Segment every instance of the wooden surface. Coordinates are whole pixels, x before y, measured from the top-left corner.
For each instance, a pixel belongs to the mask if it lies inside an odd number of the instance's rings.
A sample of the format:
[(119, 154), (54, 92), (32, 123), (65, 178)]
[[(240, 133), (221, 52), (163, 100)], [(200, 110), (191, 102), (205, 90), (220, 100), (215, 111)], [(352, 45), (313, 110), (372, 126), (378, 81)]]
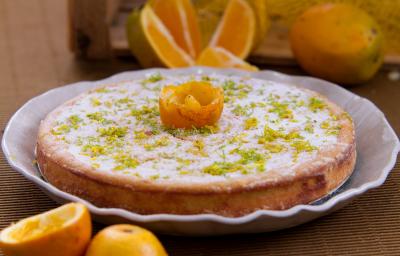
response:
[(110, 42), (109, 28), (112, 22), (116, 12), (119, 8), (120, 0), (68, 0), (69, 38), (71, 49), (75, 52), (77, 56), (94, 59), (103, 59), (110, 58), (112, 54)]
[[(171, 255), (326, 255), (400, 255), (400, 165), (399, 161), (383, 186), (368, 192), (340, 211), (312, 222), (290, 229), (271, 233), (248, 235), (197, 238), (162, 236), (160, 238)], [(82, 80), (95, 80), (120, 72), (139, 68), (132, 58), (93, 62), (76, 60), (68, 50), (67, 43), (67, 0), (0, 0), (0, 126), (2, 130), (10, 116), (27, 100), (51, 88)], [(36, 187), (10, 168), (6, 162), (2, 153), (0, 153), (0, 229), (24, 217), (58, 206)], [(400, 82), (387, 80), (387, 70), (382, 70), (370, 83), (350, 89), (356, 93), (373, 101), (385, 114), (397, 133), (400, 134)], [(274, 69), (292, 74), (304, 74), (298, 68), (279, 68), (264, 65), (264, 69)], [(97, 230), (103, 226), (99, 224), (94, 225)]]

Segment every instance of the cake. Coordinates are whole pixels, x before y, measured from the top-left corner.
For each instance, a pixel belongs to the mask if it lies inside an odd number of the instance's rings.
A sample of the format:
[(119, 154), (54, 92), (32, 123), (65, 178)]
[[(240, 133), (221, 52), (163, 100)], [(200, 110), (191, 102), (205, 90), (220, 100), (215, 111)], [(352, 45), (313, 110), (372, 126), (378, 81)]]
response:
[[(76, 97), (56, 108), (40, 124), (37, 143), (37, 161), (45, 179), (57, 188), (85, 199), (99, 207), (120, 208), (142, 214), (168, 213), (181, 215), (208, 213), (231, 217), (242, 216), (261, 209), (274, 210), (284, 210), (299, 204), (308, 204), (328, 194), (342, 184), (354, 170), (356, 157), (354, 127), (350, 115), (325, 97), (313, 91), (286, 84), (248, 77), (216, 75), (197, 75), (164, 76), (159, 73), (154, 73), (141, 80), (134, 80), (99, 86)], [(166, 127), (160, 120), (159, 98), (162, 88), (198, 81), (223, 89), (224, 101), (222, 114), (216, 123), (188, 129)]]

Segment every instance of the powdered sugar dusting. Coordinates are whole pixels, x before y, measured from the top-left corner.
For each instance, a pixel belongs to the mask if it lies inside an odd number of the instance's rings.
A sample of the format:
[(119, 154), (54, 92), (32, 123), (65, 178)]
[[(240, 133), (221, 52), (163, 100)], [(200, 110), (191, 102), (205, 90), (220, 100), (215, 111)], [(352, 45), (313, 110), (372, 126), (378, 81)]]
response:
[[(285, 175), (293, 175), (293, 166), (313, 158), (322, 147), (337, 146), (338, 133), (341, 128), (339, 122), (320, 99), (307, 92), (294, 87), (274, 82), (243, 77), (214, 75), (205, 77), (200, 75), (186, 76), (163, 77), (158, 74), (153, 74), (146, 79), (121, 83), (116, 86), (107, 86), (94, 90), (83, 96), (71, 106), (65, 106), (53, 126), (53, 135), (67, 146), (64, 148), (80, 161), (92, 166), (100, 172), (111, 172), (153, 180), (172, 179), (187, 182), (198, 183), (218, 181), (269, 172), (274, 169), (278, 169)], [(213, 127), (188, 131), (167, 129), (161, 125), (158, 110), (158, 100), (160, 89), (166, 85), (176, 85), (193, 80), (202, 80), (224, 88), (225, 101), (223, 113), (218, 123)]]

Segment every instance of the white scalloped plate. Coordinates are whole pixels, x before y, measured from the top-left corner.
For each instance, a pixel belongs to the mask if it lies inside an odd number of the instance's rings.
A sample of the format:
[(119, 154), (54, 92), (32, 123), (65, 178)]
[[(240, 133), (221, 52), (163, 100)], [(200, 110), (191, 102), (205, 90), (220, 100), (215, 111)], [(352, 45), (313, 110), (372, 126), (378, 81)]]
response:
[[(107, 224), (125, 222), (135, 223), (160, 233), (183, 235), (218, 235), (225, 234), (266, 232), (290, 227), (304, 223), (337, 210), (348, 204), (351, 200), (370, 189), (380, 186), (385, 180), (395, 163), (400, 147), (398, 138), (380, 110), (373, 103), (331, 83), (318, 79), (308, 77), (292, 76), (270, 71), (262, 71), (253, 73), (230, 69), (218, 69), (202, 67), (194, 67), (179, 69), (151, 69), (121, 73), (103, 80), (92, 82), (84, 81), (51, 90), (30, 100), (17, 111), (10, 120), (3, 135), (2, 146), (5, 155), (10, 165), (29, 180), (33, 182), (52, 198), (59, 202), (78, 201), (87, 205), (96, 220)], [(325, 95), (349, 112), (355, 121), (358, 158), (355, 171), (351, 177), (340, 189), (326, 199), (310, 205), (299, 205), (283, 211), (259, 210), (243, 217), (233, 218), (224, 217), (212, 214), (182, 215), (164, 214), (142, 215), (121, 209), (113, 208), (100, 208), (82, 199), (62, 191), (56, 188), (41, 178), (40, 171), (31, 163), (35, 158), (34, 150), (39, 123), (52, 110), (57, 106), (82, 92), (99, 85), (125, 80), (144, 78), (155, 71), (165, 75), (191, 74), (196, 73), (208, 74), (245, 75), (261, 79), (276, 81), (299, 86), (314, 90)]]

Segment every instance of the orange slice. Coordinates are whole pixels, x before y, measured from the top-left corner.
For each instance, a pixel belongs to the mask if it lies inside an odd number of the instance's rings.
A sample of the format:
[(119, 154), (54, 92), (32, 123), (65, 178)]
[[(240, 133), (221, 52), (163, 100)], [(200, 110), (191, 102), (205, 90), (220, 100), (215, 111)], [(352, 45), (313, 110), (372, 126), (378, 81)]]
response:
[(207, 47), (201, 54), (196, 63), (196, 64), (206, 66), (226, 68), (237, 68), (246, 70), (251, 71), (258, 71), (257, 67), (253, 66), (239, 58), (223, 48), (219, 47)]
[(223, 16), (211, 40), (210, 45), (212, 47), (221, 47), (226, 49), (241, 59), (245, 59), (252, 49), (256, 28), (256, 20), (254, 12), (249, 3), (245, 0), (230, 0), (226, 8)]
[[(193, 1), (198, 17), (200, 29), (202, 36), (202, 45), (207, 46), (218, 24), (221, 19), (225, 9), (230, 0), (197, 0)], [(256, 31), (254, 35), (254, 44), (252, 49), (256, 49), (265, 38), (270, 26), (270, 20), (269, 15), (267, 9), (267, 0), (246, 0), (250, 5), (255, 13), (256, 21)]]
[(190, 0), (152, 0), (150, 3), (154, 11), (172, 35), (178, 45), (192, 57), (195, 58), (200, 54), (201, 48), (201, 34), (196, 12), (192, 3)]
[(162, 89), (159, 100), (159, 106), (161, 121), (166, 127), (173, 128), (182, 128), (189, 129), (194, 127), (199, 128), (205, 126), (211, 126), (219, 120), (223, 107), (224, 100), (222, 88), (217, 87), (213, 87), (210, 83), (202, 81), (192, 81), (176, 86), (166, 86)]
[(84, 205), (77, 203), (70, 203), (50, 211), (24, 219), (14, 224), (3, 230), (0, 234), (0, 247), (5, 255), (12, 255), (49, 256), (53, 255), (62, 256), (79, 256), (83, 254), (90, 240), (91, 232), (91, 222), (90, 215), (87, 209)]
[(142, 66), (146, 67), (159, 66), (164, 66), (172, 68), (177, 67), (184, 67), (193, 65), (194, 61), (176, 42), (171, 34), (160, 19), (156, 15), (150, 5), (146, 5), (142, 11), (134, 10), (129, 17), (126, 26), (129, 45), (132, 52)]

